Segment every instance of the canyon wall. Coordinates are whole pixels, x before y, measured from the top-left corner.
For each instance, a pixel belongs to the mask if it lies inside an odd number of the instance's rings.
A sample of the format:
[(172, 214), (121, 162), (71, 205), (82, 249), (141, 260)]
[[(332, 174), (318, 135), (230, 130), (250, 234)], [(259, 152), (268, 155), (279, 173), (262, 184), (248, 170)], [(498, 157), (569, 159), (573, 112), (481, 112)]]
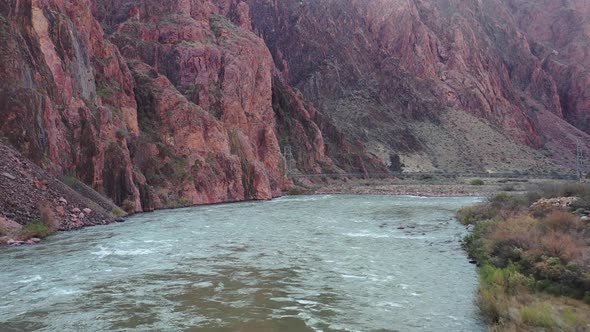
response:
[[(26, 157), (56, 176), (77, 178), (111, 199), (128, 212), (147, 211), (159, 208), (276, 197), (292, 184), (287, 177), (281, 146), (292, 145), (295, 157), (294, 171), (309, 173), (384, 170), (381, 163), (365, 153), (362, 145), (349, 141), (332, 126), (326, 141), (321, 130), (331, 126), (330, 120), (322, 117), (290, 86), (273, 84), (278, 78), (271, 54), (263, 40), (252, 32), (248, 4), (238, 1), (134, 1), (84, 0), (20, 1), (12, 0), (0, 4), (0, 73), (4, 79), (0, 83), (0, 133)], [(341, 168), (327, 155), (331, 152), (344, 163)]]
[[(10, 0), (0, 3), (0, 133), (27, 158), (55, 176), (77, 178), (131, 212), (188, 205), (275, 197), (292, 184), (285, 173), (383, 173), (392, 170), (494, 171), (525, 170), (536, 172), (565, 169), (574, 165), (576, 141), (589, 145), (590, 79), (589, 6), (585, 0), (557, 1), (494, 0), (490, 1), (428, 0), (327, 0), (317, 1), (281, 0)], [(295, 164), (286, 166), (282, 149), (291, 146)]]
[[(449, 169), (532, 169), (571, 166), (576, 139), (589, 143), (584, 119), (590, 111), (587, 102), (587, 92), (578, 87), (587, 85), (588, 64), (578, 60), (574, 67), (551, 69), (557, 65), (540, 51), (549, 47), (543, 43), (576, 37), (576, 43), (568, 46), (579, 58), (587, 57), (589, 47), (587, 30), (588, 4), (578, 0), (569, 6), (560, 1), (455, 1), (451, 0), (301, 1), (247, 0), (251, 7), (253, 27), (265, 38), (284, 80), (302, 91), (305, 98), (315, 104), (319, 111), (328, 114), (346, 134), (359, 140), (385, 161), (400, 155), (407, 165), (416, 170)], [(529, 25), (530, 20), (559, 32), (545, 33)], [(565, 159), (553, 158), (565, 152)]]
[(141, 210), (140, 195), (129, 150), (130, 138), (139, 134), (133, 78), (124, 60), (116, 47), (103, 38), (102, 28), (89, 11), (89, 1), (51, 1), (29, 0), (25, 1), (4, 1), (0, 6), (0, 74), (3, 78), (0, 82), (0, 133), (5, 137), (28, 158), (57, 175), (69, 175), (77, 177), (112, 198), (119, 206), (126, 202), (130, 211)]

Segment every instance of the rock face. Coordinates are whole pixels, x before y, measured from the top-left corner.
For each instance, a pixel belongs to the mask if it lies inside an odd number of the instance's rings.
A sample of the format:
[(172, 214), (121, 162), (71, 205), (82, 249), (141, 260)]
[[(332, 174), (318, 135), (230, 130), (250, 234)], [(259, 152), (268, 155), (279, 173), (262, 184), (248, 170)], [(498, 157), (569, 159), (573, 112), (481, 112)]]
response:
[[(173, 174), (167, 177), (165, 168), (145, 170), (151, 165), (149, 159), (144, 167), (146, 179), (151, 184), (163, 179), (162, 188), (177, 188), (173, 196), (190, 204), (250, 199), (268, 199), (279, 195), (284, 177), (281, 152), (276, 135), (275, 119), (272, 107), (271, 72), (274, 63), (263, 41), (252, 33), (233, 24), (218, 7), (211, 3), (195, 5), (182, 0), (164, 4), (156, 1), (144, 1), (142, 5), (133, 0), (131, 8), (124, 1), (113, 7), (115, 14), (111, 16), (122, 18), (112, 38), (128, 60), (136, 82), (136, 95), (141, 129), (151, 155), (144, 156), (158, 164), (169, 157)], [(128, 17), (116, 15), (117, 10), (122, 10)], [(136, 154), (135, 159), (145, 159)]]
[(588, 50), (590, 43), (590, 4), (584, 0), (574, 0), (566, 2), (555, 0), (532, 1), (516, 0), (505, 1), (519, 26), (531, 40), (531, 50), (536, 57), (541, 60), (542, 69), (551, 75), (555, 81), (563, 116), (572, 124), (588, 133), (590, 132), (590, 92), (588, 88), (590, 84), (590, 54)]
[[(516, 0), (469, 1), (451, 0), (323, 0), (319, 1), (217, 0), (7, 0), (0, 5), (0, 135), (32, 161), (55, 176), (79, 179), (129, 212), (205, 203), (272, 198), (291, 185), (281, 149), (290, 145), (294, 158), (293, 172), (314, 173), (382, 173), (388, 170), (480, 170), (547, 169), (571, 166), (576, 139), (589, 144), (589, 33), (587, 0), (572, 0), (567, 7), (557, 0), (530, 1)], [(100, 202), (98, 194), (75, 183), (73, 187)], [(69, 209), (62, 208), (56, 213), (68, 216)], [(47, 184), (37, 181), (34, 187), (43, 189)], [(78, 212), (85, 219), (96, 215)]]
[[(301, 90), (304, 96), (335, 121), (337, 127), (365, 144), (385, 161), (400, 154), (407, 165), (418, 163), (428, 169), (511, 169), (536, 168), (553, 163), (569, 164), (576, 138), (589, 143), (584, 119), (590, 111), (587, 101), (588, 92), (578, 87), (587, 86), (588, 64), (580, 61), (588, 57), (588, 1), (574, 1), (568, 7), (561, 1), (449, 1), (445, 0), (307, 1), (290, 0), (282, 1), (249, 0), (254, 28), (262, 34), (285, 81)], [(546, 58), (553, 51), (547, 44), (559, 44), (565, 36), (569, 66)], [(570, 160), (547, 160), (534, 151), (548, 149), (547, 154), (566, 154)], [(530, 24), (531, 19), (538, 25), (545, 25), (540, 31)], [(464, 165), (453, 165), (451, 160), (462, 160)], [(494, 147), (487, 150), (480, 142)], [(507, 160), (518, 161), (508, 165)]]
[(296, 146), (297, 167), (309, 172), (362, 170), (373, 162), (363, 150), (340, 136), (334, 150), (338, 155), (344, 153), (355, 162), (341, 169), (326, 154), (318, 117), (295, 120), (284, 118), (278, 123), (273, 106), (277, 107), (278, 91), (289, 91), (285, 109), (306, 112), (303, 102), (290, 88), (273, 89), (274, 61), (263, 40), (252, 32), (248, 4), (238, 1), (137, 1), (81, 0), (21, 1), (12, 0), (0, 5), (0, 73), (6, 78), (0, 82), (0, 133), (27, 157), (53, 174), (78, 178), (112, 200), (128, 212), (147, 211), (159, 208), (250, 199), (267, 199), (278, 196), (291, 183), (285, 176), (284, 162), (278, 137), (286, 144), (292, 141)]
[[(127, 200), (133, 210), (141, 210), (139, 192), (133, 177), (133, 168), (128, 148), (130, 136), (138, 135), (138, 128), (132, 76), (115, 46), (103, 39), (102, 29), (88, 8), (90, 2), (62, 0), (48, 1), (33, 0), (29, 1), (4, 1), (0, 7), (0, 74), (3, 78), (0, 83), (0, 133), (4, 136), (27, 157), (55, 174), (72, 174), (111, 197), (120, 205)], [(121, 152), (117, 155), (113, 154), (113, 150)]]

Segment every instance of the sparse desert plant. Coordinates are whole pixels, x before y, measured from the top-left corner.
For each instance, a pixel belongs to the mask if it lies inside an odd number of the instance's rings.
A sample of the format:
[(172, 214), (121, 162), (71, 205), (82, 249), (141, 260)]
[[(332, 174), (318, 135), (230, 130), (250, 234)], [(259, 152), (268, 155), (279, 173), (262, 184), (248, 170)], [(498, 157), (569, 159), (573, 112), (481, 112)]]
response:
[(506, 186), (502, 186), (501, 190), (507, 192), (511, 192), (516, 190), (514, 186), (512, 185), (504, 185)]
[(48, 228), (51, 232), (55, 232), (60, 229), (61, 224), (60, 220), (55, 215), (55, 214), (52, 209), (50, 203), (46, 202), (44, 202), (39, 205), (39, 209), (41, 220)]
[(582, 255), (582, 249), (585, 245), (572, 236), (557, 231), (553, 231), (549, 233), (539, 237), (539, 243), (541, 251), (539, 254), (543, 254), (547, 256), (559, 258), (564, 263), (570, 262), (578, 258)]
[(535, 190), (540, 196), (544, 198), (567, 197), (586, 197), (590, 198), (590, 184), (581, 183), (573, 182), (567, 182), (565, 183), (546, 183), (539, 185), (537, 190)]
[(521, 308), (520, 314), (524, 322), (530, 325), (545, 328), (556, 328), (558, 325), (555, 319), (552, 314), (553, 310), (548, 303), (536, 302), (528, 306)]
[(557, 231), (564, 233), (571, 234), (583, 232), (586, 227), (585, 223), (579, 219), (576, 215), (564, 211), (554, 210), (542, 219), (539, 225), (540, 229), (546, 232)]
[(124, 200), (121, 207), (127, 213), (134, 213), (135, 211), (135, 203), (132, 199), (128, 198)]
[(125, 211), (118, 207), (115, 207), (111, 212), (111, 214), (115, 217), (121, 217), (126, 215), (127, 213)]
[(470, 185), (477, 186), (481, 186), (485, 184), (485, 182), (483, 180), (479, 179), (474, 179), (470, 181)]

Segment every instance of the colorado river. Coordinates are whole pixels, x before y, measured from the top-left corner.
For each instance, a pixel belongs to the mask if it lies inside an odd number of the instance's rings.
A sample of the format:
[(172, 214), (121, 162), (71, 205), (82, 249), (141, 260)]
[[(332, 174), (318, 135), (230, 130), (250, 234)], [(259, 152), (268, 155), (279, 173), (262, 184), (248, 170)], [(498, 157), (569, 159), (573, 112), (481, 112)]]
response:
[(476, 198), (432, 198), (373, 196), (294, 196), (267, 202), (252, 202), (188, 208), (137, 215), (122, 223), (57, 234), (36, 246), (0, 249), (0, 331), (102, 331), (106, 330), (183, 331), (485, 331), (474, 303), (477, 275), (475, 267), (469, 263), (459, 243), (466, 230), (453, 218), (457, 208), (475, 203)]

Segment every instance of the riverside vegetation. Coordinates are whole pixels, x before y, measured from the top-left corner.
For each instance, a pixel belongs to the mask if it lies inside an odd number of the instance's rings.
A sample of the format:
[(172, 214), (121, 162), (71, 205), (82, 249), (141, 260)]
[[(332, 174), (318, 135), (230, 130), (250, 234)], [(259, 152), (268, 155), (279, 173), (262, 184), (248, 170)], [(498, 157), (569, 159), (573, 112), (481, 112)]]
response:
[(544, 185), (521, 195), (497, 194), (482, 204), (461, 209), (456, 217), (474, 231), (463, 240), (463, 245), (472, 259), (479, 265), (480, 282), (477, 303), (482, 313), (490, 322), (492, 331), (562, 330), (567, 331), (590, 331), (590, 224), (588, 215), (590, 208), (590, 186), (583, 184)]

